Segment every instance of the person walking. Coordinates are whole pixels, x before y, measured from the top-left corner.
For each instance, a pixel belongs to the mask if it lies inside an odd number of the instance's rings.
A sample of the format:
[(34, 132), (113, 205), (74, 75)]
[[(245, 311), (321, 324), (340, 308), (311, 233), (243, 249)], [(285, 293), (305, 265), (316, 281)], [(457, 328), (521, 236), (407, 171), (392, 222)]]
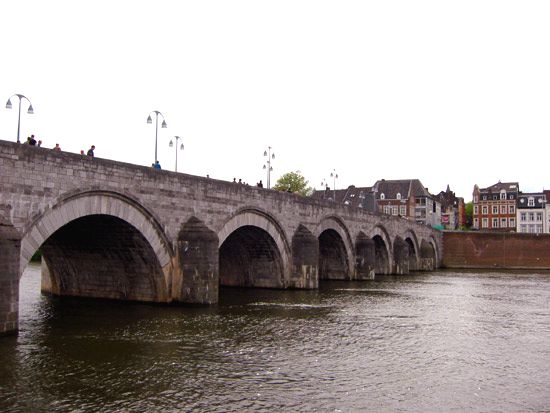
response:
[(87, 152), (88, 157), (89, 156), (94, 157), (95, 144), (94, 146), (93, 144)]
[(29, 140), (29, 145), (34, 146), (36, 146), (36, 142), (37, 143), (34, 137), (34, 135), (31, 135), (30, 139)]
[[(54, 148), (52, 149), (56, 151), (61, 151), (61, 149), (59, 145), (59, 143), (56, 143)], [(83, 152), (82, 150), (81, 152)]]
[(154, 168), (160, 170), (161, 168), (161, 166), (158, 160), (157, 160), (154, 165)]

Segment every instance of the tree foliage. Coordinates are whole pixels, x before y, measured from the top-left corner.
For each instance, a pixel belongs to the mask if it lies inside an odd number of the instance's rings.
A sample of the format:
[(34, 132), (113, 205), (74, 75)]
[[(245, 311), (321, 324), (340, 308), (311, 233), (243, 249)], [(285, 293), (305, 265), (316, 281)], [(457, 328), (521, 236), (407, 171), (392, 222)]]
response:
[(299, 194), (303, 196), (310, 196), (313, 192), (313, 188), (309, 187), (308, 183), (302, 175), (298, 172), (288, 172), (280, 177), (275, 185), (273, 189), (281, 191), (287, 191)]

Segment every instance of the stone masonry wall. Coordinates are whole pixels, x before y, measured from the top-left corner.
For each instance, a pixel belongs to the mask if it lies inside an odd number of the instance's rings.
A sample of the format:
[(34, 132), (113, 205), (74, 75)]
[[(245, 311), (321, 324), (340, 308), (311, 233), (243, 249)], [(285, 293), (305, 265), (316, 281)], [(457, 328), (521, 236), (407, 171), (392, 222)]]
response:
[(442, 265), (447, 268), (492, 268), (515, 269), (550, 269), (550, 235), (543, 234), (539, 235), (531, 234), (507, 233), (472, 232), (443, 232), (443, 248), (444, 252)]

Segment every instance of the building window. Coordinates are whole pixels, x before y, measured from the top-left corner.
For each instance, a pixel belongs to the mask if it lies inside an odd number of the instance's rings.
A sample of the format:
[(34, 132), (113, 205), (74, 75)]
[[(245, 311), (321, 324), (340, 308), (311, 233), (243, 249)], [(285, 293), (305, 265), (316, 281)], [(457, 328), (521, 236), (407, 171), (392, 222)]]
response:
[(529, 221), (534, 221), (535, 219), (535, 217), (533, 212), (530, 212), (529, 215)]
[(483, 215), (487, 215), (488, 213), (488, 206), (484, 205), (483, 207), (482, 205), (482, 213)]
[(389, 216), (390, 212), (390, 206), (388, 205), (384, 205), (384, 210), (383, 208), (384, 214), (388, 214)]
[(537, 212), (536, 215), (536, 221), (542, 221), (542, 212)]
[(493, 205), (492, 208), (492, 214), (498, 214), (498, 207), (497, 205)]
[(482, 198), (483, 200), (487, 200), (487, 196), (485, 195), (483, 195)]
[(401, 200), (401, 194), (399, 193), (397, 193), (396, 198), (397, 200)]
[(482, 228), (488, 228), (488, 218), (482, 218)]
[(392, 215), (397, 216), (398, 214), (398, 207), (396, 206), (392, 206)]
[(479, 196), (475, 195), (473, 201), (474, 203), (478, 203), (478, 197)]
[(500, 199), (502, 200), (506, 200), (506, 191), (502, 190), (500, 194)]
[(502, 214), (506, 214), (506, 205), (501, 205), (500, 209), (501, 213)]
[(473, 227), (475, 228), (479, 228), (479, 222), (478, 218), (474, 218), (473, 223)]
[(509, 227), (511, 228), (515, 228), (516, 224), (515, 223), (515, 218), (509, 218)]
[(527, 226), (525, 224), (521, 224), (523, 225), (520, 225), (520, 232), (522, 233), (526, 233), (527, 231)]
[(383, 200), (385, 199), (385, 194), (383, 193), (380, 194), (380, 199)]
[(515, 207), (514, 205), (510, 205), (509, 208), (509, 213), (511, 214), (515, 214)]
[(505, 218), (501, 218), (501, 226), (502, 228), (506, 228), (507, 226), (507, 219)]
[(474, 215), (478, 215), (479, 211), (479, 209), (477, 205), (475, 206), (474, 207)]
[(528, 200), (528, 206), (533, 207), (534, 205), (534, 199), (533, 197), (529, 197)]
[(499, 227), (498, 223), (499, 224), (498, 218), (493, 218), (492, 221), (492, 228), (497, 228)]
[(520, 221), (524, 222), (525, 221), (527, 220), (527, 217), (525, 212), (521, 212), (520, 215)]
[(400, 207), (400, 215), (405, 216), (407, 215), (406, 208), (406, 206), (402, 205)]

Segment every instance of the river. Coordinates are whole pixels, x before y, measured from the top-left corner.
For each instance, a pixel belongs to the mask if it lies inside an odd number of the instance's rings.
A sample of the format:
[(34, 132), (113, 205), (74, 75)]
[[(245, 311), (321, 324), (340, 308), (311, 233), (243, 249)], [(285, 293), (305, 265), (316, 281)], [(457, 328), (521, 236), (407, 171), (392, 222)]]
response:
[(426, 412), (550, 412), (550, 273), (508, 272), (441, 271), (358, 282), (324, 282), (318, 291), (222, 289), (219, 306), (190, 308), (47, 297), (40, 295), (40, 267), (30, 264), (21, 280), (19, 336), (0, 337), (0, 412)]

